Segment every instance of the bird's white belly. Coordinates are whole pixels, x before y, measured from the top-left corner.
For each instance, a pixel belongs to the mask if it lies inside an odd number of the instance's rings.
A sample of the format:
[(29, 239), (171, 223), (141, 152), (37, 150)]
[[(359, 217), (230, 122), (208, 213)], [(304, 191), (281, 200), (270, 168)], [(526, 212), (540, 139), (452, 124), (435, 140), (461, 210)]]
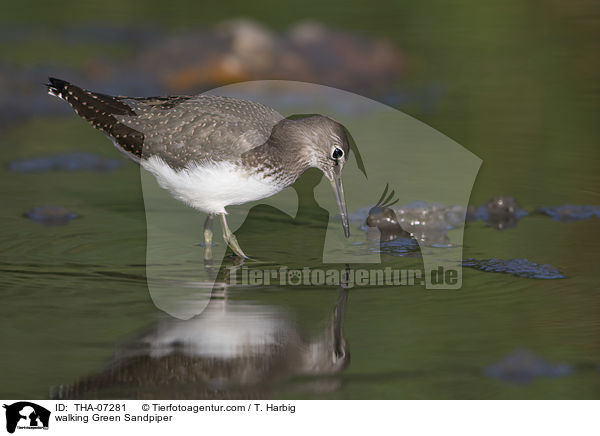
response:
[(208, 213), (226, 213), (225, 206), (240, 204), (268, 197), (282, 190), (276, 183), (269, 183), (269, 179), (248, 173), (238, 166), (230, 162), (202, 163), (186, 169), (176, 170), (170, 167), (159, 157), (154, 156), (140, 162), (141, 166), (154, 175), (161, 187), (167, 190), (176, 198), (199, 210)]

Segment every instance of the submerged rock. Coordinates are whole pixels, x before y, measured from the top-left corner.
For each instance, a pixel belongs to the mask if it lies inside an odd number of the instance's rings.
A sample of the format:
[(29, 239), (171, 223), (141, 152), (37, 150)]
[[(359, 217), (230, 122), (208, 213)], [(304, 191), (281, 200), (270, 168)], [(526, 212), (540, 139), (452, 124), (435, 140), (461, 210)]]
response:
[(390, 207), (381, 207), (375, 206), (369, 210), (369, 214), (365, 222), (366, 226), (375, 228), (378, 228), (380, 233), (380, 239), (382, 242), (391, 241), (401, 237), (407, 237), (411, 235), (402, 229), (394, 212)]
[(555, 363), (549, 362), (538, 356), (526, 349), (519, 349), (504, 357), (497, 362), (489, 366), (485, 370), (485, 374), (491, 377), (497, 378), (507, 382), (518, 384), (526, 384), (538, 377), (559, 377), (571, 374), (574, 370), (571, 366), (564, 363)]
[(55, 170), (72, 171), (99, 171), (97, 172), (110, 171), (119, 168), (124, 162), (120, 160), (107, 158), (90, 153), (84, 152), (69, 152), (14, 161), (9, 163), (8, 168), (13, 171), (20, 172), (42, 172)]
[(79, 216), (75, 213), (71, 212), (64, 208), (59, 206), (41, 206), (30, 210), (25, 213), (25, 216), (35, 221), (47, 226), (51, 226), (64, 225), (68, 223)]
[(515, 227), (519, 219), (529, 214), (523, 209), (522, 209), (514, 198), (509, 196), (495, 196), (485, 204), (477, 208), (470, 206), (467, 211), (467, 221), (480, 220), (486, 222), (489, 226), (500, 230)]
[(557, 206), (539, 207), (536, 212), (549, 216), (556, 221), (569, 222), (594, 218), (600, 218), (600, 206), (594, 205), (575, 205), (565, 204), (567, 205)]
[(547, 264), (538, 264), (526, 259), (517, 258), (508, 260), (496, 259), (484, 259), (480, 260), (472, 259), (465, 259), (462, 265), (468, 267), (488, 272), (506, 273), (521, 277), (543, 279), (556, 279), (567, 278), (558, 269), (551, 265)]
[[(529, 214), (518, 203), (512, 196), (496, 196), (480, 207), (469, 206), (466, 210), (461, 206), (445, 206), (438, 203), (432, 203), (417, 201), (405, 205), (387, 206), (376, 206), (369, 208), (363, 208), (351, 215), (351, 219), (363, 219), (366, 227), (378, 227), (384, 241), (391, 240), (395, 237), (405, 236), (402, 232), (407, 232), (423, 242), (442, 245), (448, 241), (445, 235), (447, 231), (461, 226), (463, 222), (484, 221), (489, 226), (499, 230), (515, 227), (520, 219)], [(549, 216), (556, 221), (565, 222), (596, 218), (600, 218), (600, 206), (594, 205), (568, 205), (540, 207), (534, 212)]]
[(430, 246), (451, 246), (447, 235), (448, 231), (460, 227), (464, 221), (465, 215), (465, 208), (458, 206), (444, 206), (438, 203), (431, 203), (420, 201), (416, 201), (404, 205), (386, 206), (377, 206), (362, 209), (350, 215), (350, 219), (359, 219), (364, 220), (363, 230), (368, 232), (369, 228), (378, 228), (380, 233), (382, 242), (391, 241), (397, 238), (413, 237), (421, 243)]
[(432, 203), (417, 201), (408, 204), (397, 206), (393, 206), (392, 208), (398, 219), (400, 226), (414, 237), (427, 245), (444, 246), (450, 245), (449, 239), (447, 235), (448, 231), (459, 227), (463, 225), (465, 217), (465, 209), (460, 206), (445, 206), (438, 203)]
[(490, 226), (500, 230), (515, 226), (518, 220), (528, 213), (521, 208), (513, 197), (503, 196), (497, 196), (478, 208), (470, 207), (466, 209), (460, 205), (447, 206), (437, 203), (417, 201), (402, 205), (387, 205), (377, 204), (370, 208), (364, 208), (351, 215), (351, 219), (364, 219), (363, 231), (375, 227), (379, 229), (382, 242), (390, 241), (398, 237), (405, 237), (410, 235), (426, 245), (435, 246), (451, 246), (447, 233), (451, 230), (459, 228), (467, 221), (481, 220), (486, 222)]

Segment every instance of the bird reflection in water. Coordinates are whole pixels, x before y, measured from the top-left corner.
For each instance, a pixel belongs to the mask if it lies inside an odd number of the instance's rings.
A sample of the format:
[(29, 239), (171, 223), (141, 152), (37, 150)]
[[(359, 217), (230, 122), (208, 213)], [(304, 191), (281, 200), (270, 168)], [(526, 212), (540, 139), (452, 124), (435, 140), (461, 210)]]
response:
[(341, 386), (341, 379), (334, 377), (349, 365), (350, 356), (343, 332), (343, 321), (348, 291), (343, 284), (338, 290), (338, 300), (322, 331), (314, 340), (306, 340), (302, 331), (291, 315), (285, 308), (223, 298), (214, 298), (203, 313), (187, 321), (171, 318), (163, 320), (144, 334), (119, 349), (106, 369), (68, 386), (60, 386), (52, 393), (55, 399), (131, 398), (222, 399), (270, 398), (276, 395), (282, 383), (294, 377), (301, 377), (291, 385), (294, 391), (314, 394), (335, 391)]

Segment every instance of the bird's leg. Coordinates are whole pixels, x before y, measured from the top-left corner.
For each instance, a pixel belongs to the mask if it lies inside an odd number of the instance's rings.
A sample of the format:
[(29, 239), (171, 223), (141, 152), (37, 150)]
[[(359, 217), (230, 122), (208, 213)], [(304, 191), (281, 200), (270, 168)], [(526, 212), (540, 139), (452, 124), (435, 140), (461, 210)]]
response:
[(213, 235), (212, 226), (214, 215), (209, 213), (206, 218), (203, 231), (205, 248), (204, 253), (204, 259), (205, 263), (211, 263), (212, 259), (212, 239)]
[(239, 245), (235, 236), (230, 230), (227, 224), (226, 217), (224, 213), (220, 214), (221, 219), (223, 235), (224, 240), (236, 255), (242, 258), (248, 258), (244, 253)]

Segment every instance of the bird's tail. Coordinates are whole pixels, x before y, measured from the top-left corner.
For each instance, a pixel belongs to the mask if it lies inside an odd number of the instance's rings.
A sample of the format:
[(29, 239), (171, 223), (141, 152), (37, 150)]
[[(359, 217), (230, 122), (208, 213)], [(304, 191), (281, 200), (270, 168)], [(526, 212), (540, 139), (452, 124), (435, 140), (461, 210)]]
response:
[(64, 93), (67, 86), (71, 84), (63, 80), (50, 77), (49, 81), (46, 85), (48, 88), (48, 94), (55, 96), (59, 98), (64, 99)]
[(121, 97), (116, 97), (83, 89), (66, 81), (59, 79), (50, 77), (47, 85), (49, 94), (61, 98), (71, 105), (76, 112), (85, 119), (91, 122), (96, 121), (103, 116), (110, 115), (136, 115), (131, 107), (123, 102)]
[(126, 103), (126, 99), (86, 90), (63, 80), (50, 77), (47, 85), (49, 94), (60, 98), (68, 103), (80, 117), (89, 122), (92, 126), (108, 135), (121, 149), (136, 156), (141, 157), (144, 135), (125, 124), (118, 118), (122, 116), (135, 116), (136, 112)]

